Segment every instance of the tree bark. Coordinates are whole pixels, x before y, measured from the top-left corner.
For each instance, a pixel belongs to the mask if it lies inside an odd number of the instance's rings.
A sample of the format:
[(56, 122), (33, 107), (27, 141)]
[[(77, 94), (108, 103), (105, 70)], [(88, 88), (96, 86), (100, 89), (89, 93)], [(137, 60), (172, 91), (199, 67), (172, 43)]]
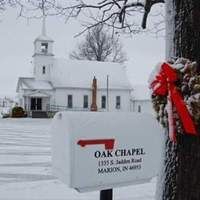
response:
[[(156, 200), (200, 200), (200, 137), (189, 136), (184, 134), (180, 135), (180, 133), (177, 137), (177, 144), (170, 142), (168, 138), (166, 140), (164, 165), (162, 173), (158, 182), (162, 188), (157, 192)], [(171, 15), (165, 17), (169, 19), (168, 17), (173, 17), (171, 24), (171, 28), (167, 31), (171, 30), (173, 31), (171, 34), (172, 40), (169, 39), (165, 42), (174, 42), (171, 44), (166, 44), (167, 50), (172, 52), (167, 52), (167, 58), (174, 55), (177, 57), (184, 57), (196, 62), (200, 63), (200, 0), (168, 0), (166, 6), (169, 6), (166, 11), (170, 11), (171, 8), (173, 12), (167, 12)], [(166, 25), (169, 29), (169, 21)], [(168, 34), (167, 38), (170, 36)], [(197, 131), (200, 133), (200, 130)]]
[(175, 54), (176, 56), (181, 57), (189, 58), (190, 60), (194, 60), (198, 62), (199, 64), (200, 58), (200, 53), (199, 55), (200, 47), (200, 1), (198, 0), (174, 0), (175, 10), (175, 36), (174, 40)]
[(169, 59), (175, 57), (174, 50), (174, 44), (173, 39), (174, 41), (175, 25), (175, 21), (174, 23), (175, 17), (174, 18), (175, 13), (174, 4), (173, 0), (169, 0), (165, 2), (166, 18), (166, 28), (165, 26), (166, 32), (166, 47), (165, 49), (166, 59)]

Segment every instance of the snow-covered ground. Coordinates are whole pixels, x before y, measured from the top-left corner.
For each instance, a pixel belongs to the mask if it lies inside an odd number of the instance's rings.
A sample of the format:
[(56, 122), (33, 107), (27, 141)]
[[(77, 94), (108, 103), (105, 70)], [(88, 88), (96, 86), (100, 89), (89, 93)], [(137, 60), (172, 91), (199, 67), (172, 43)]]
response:
[[(51, 168), (51, 138), (49, 131), (51, 123), (51, 120), (47, 119), (0, 119), (0, 200), (6, 200), (10, 199), (27, 200), (37, 199), (45, 200), (49, 199), (60, 200), (99, 200), (99, 192), (81, 193), (81, 194), (63, 184), (52, 175)], [(114, 200), (154, 200), (156, 180), (155, 179), (150, 183), (114, 189)]]

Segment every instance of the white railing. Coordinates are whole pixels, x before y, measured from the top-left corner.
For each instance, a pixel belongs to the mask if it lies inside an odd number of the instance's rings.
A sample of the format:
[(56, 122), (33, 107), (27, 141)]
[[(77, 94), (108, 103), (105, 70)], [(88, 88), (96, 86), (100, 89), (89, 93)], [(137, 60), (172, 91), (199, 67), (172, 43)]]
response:
[(62, 111), (88, 111), (91, 109), (87, 108), (75, 107), (70, 108), (66, 106), (56, 105), (47, 105), (47, 111), (57, 112)]
[[(50, 112), (54, 112), (65, 111), (84, 111), (89, 112), (90, 110), (90, 108), (76, 107), (74, 107), (70, 108), (66, 106), (56, 105), (47, 105), (47, 109), (46, 110)], [(97, 110), (101, 112), (106, 111), (106, 109), (99, 109)]]

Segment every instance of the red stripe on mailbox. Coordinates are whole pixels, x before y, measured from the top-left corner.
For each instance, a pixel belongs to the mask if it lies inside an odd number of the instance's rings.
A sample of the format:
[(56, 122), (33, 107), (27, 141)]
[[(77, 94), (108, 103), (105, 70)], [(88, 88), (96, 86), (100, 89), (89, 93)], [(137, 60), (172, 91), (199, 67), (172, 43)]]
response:
[(115, 139), (94, 139), (90, 140), (80, 140), (76, 143), (79, 145), (83, 147), (90, 145), (103, 145), (105, 146), (105, 150), (109, 150), (114, 148)]

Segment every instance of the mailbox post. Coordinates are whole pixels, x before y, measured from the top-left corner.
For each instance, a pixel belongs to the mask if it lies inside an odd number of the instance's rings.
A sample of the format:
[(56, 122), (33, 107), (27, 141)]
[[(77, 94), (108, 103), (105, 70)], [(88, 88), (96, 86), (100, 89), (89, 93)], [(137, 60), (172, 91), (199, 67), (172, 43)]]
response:
[(100, 191), (100, 200), (112, 200), (113, 198), (113, 189), (107, 189), (109, 190), (104, 190)]
[[(100, 191), (100, 200), (113, 200), (113, 189), (107, 189), (109, 190), (104, 190)], [(107, 102), (107, 111), (109, 111), (109, 94), (108, 96), (109, 92), (108, 88), (109, 86), (109, 75), (107, 75), (107, 98), (106, 96), (107, 100), (106, 98)]]

